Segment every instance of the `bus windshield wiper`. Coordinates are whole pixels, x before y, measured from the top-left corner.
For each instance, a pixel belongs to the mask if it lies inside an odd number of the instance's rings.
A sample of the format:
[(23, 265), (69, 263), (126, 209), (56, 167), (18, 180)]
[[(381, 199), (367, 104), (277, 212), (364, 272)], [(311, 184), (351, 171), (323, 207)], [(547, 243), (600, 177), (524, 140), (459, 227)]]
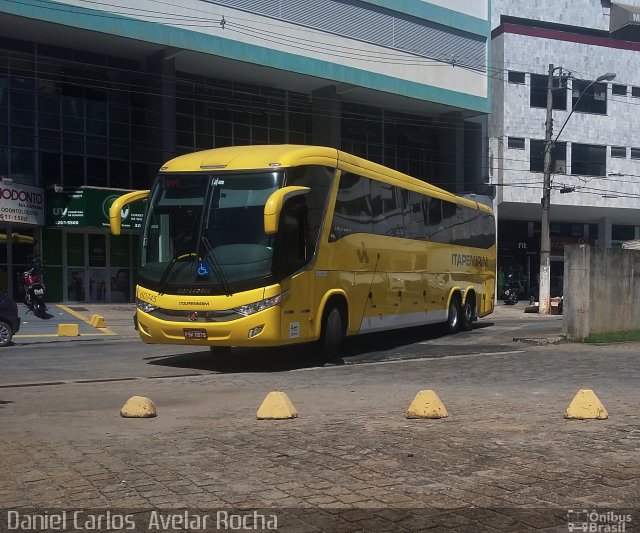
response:
[(173, 257), (167, 266), (164, 270), (161, 277), (159, 281), (159, 286), (158, 293), (163, 294), (167, 284), (168, 284), (168, 278), (171, 271), (176, 262), (181, 258), (184, 257), (184, 254), (180, 254)]
[(206, 255), (211, 261), (213, 269), (219, 280), (221, 285), (224, 292), (227, 296), (231, 296), (233, 293), (231, 290), (230, 285), (227, 279), (223, 269), (216, 257), (213, 247), (210, 242), (207, 236), (203, 233), (201, 237), (201, 241), (204, 245), (206, 250)]

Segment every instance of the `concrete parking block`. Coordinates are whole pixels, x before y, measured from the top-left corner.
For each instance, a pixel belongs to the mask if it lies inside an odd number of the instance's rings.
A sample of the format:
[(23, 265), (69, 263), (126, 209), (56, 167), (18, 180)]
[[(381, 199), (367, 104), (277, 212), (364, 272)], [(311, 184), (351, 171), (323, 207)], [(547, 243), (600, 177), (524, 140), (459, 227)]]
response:
[(59, 337), (75, 337), (79, 336), (79, 328), (78, 324), (59, 324), (57, 332)]

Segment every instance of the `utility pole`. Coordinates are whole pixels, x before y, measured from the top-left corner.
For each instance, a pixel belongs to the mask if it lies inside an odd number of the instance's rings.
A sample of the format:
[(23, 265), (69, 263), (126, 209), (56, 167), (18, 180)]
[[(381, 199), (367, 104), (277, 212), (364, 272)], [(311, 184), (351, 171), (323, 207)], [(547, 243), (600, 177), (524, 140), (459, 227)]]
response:
[(548, 80), (547, 85), (547, 101), (545, 131), (543, 178), (542, 210), (540, 256), (539, 293), (539, 314), (550, 315), (550, 206), (551, 184), (551, 163), (552, 139), (553, 121), (552, 117), (553, 99), (553, 80), (554, 64), (549, 64)]

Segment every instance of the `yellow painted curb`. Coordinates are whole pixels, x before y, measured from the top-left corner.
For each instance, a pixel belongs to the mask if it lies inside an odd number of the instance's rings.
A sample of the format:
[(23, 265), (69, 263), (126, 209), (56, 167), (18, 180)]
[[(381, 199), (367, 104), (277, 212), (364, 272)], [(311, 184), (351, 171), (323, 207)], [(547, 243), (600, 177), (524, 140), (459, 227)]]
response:
[(608, 419), (608, 413), (593, 391), (589, 389), (581, 389), (575, 396), (566, 410), (564, 417), (570, 419)]
[(79, 336), (79, 329), (78, 324), (59, 324), (58, 327), (57, 333), (59, 337), (68, 337)]
[(289, 419), (296, 418), (298, 415), (297, 411), (285, 393), (278, 391), (272, 391), (265, 398), (257, 412), (257, 419), (261, 420), (266, 419)]
[(90, 325), (95, 328), (106, 328), (105, 320), (102, 316), (97, 314), (93, 314), (91, 317), (90, 321)]
[(423, 418), (438, 419), (448, 417), (448, 413), (444, 405), (434, 391), (430, 390), (422, 390), (417, 393), (413, 401), (409, 407), (406, 414), (406, 418), (410, 419)]
[(153, 401), (146, 397), (138, 396), (133, 396), (124, 404), (120, 411), (121, 417), (132, 418), (151, 418), (157, 416), (157, 412), (156, 407)]

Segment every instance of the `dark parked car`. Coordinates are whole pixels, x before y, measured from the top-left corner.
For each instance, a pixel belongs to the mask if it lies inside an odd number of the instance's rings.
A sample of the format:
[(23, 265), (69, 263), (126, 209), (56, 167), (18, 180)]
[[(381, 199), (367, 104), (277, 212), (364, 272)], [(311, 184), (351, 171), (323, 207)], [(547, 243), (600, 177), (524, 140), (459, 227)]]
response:
[(13, 335), (20, 329), (20, 318), (18, 314), (18, 308), (16, 302), (6, 294), (0, 293), (0, 347), (7, 346), (11, 342)]

